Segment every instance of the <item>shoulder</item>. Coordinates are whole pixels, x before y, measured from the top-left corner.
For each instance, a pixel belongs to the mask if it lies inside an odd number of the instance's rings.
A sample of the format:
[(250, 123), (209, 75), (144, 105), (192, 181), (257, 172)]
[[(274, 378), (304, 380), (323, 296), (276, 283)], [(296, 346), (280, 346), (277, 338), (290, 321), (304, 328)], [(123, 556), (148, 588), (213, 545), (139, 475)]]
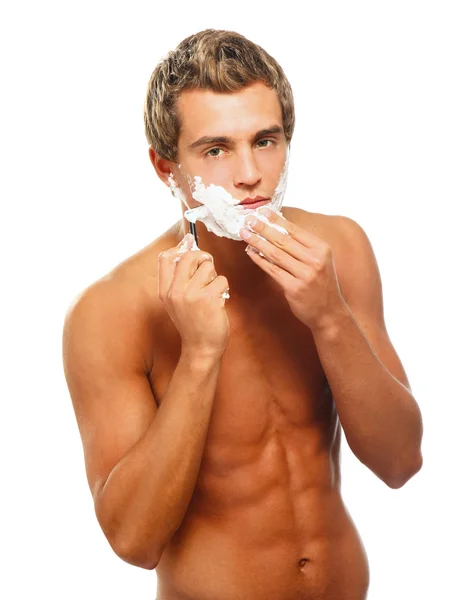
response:
[(318, 213), (314, 213), (294, 207), (287, 207), (282, 209), (282, 213), (287, 219), (323, 240), (330, 246), (341, 289), (346, 289), (353, 273), (359, 271), (376, 274), (378, 269), (372, 245), (365, 231), (360, 224), (350, 217), (342, 215), (330, 215)]
[(147, 372), (152, 364), (148, 348), (148, 330), (146, 326), (150, 314), (145, 308), (148, 304), (146, 297), (138, 286), (132, 286), (124, 277), (110, 276), (95, 281), (75, 296), (68, 306), (64, 317), (62, 342), (64, 359), (75, 356), (82, 356), (84, 351), (88, 357), (112, 362), (116, 356), (133, 364), (136, 368)]
[(346, 242), (350, 225), (348, 221), (353, 221), (347, 217), (339, 215), (331, 215), (320, 213), (315, 213), (295, 207), (282, 207), (281, 211), (284, 217), (295, 224), (309, 232), (317, 236), (330, 245), (333, 250), (339, 251), (342, 244)]
[(161, 252), (177, 244), (177, 238), (175, 226), (173, 226), (144, 247), (140, 249), (117, 264), (96, 280), (92, 282), (76, 296), (72, 303), (74, 306), (79, 300), (83, 303), (88, 302), (119, 303), (124, 305), (128, 308), (137, 306), (148, 296), (155, 293), (158, 279), (158, 257)]
[(153, 358), (152, 349), (152, 333), (155, 320), (159, 313), (158, 283), (158, 254), (172, 245), (164, 233), (153, 242), (127, 258), (77, 294), (67, 307), (63, 326), (63, 345), (65, 351), (72, 343), (81, 345), (92, 343), (105, 352), (122, 352), (137, 366), (149, 372), (152, 367)]
[(319, 213), (315, 213), (295, 207), (282, 207), (281, 212), (287, 219), (313, 233), (317, 233), (320, 237), (326, 236), (330, 239), (325, 241), (333, 241), (346, 243), (350, 243), (361, 238), (365, 239), (366, 233), (359, 223), (350, 217), (342, 215), (332, 215)]

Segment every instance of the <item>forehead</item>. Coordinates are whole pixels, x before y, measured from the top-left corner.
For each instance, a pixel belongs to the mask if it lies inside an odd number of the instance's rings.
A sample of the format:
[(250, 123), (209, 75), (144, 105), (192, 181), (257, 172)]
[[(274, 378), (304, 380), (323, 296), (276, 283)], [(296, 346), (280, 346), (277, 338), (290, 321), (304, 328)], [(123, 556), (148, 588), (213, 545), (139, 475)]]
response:
[(217, 93), (211, 90), (194, 89), (190, 90), (184, 90), (180, 95), (177, 106), (181, 121), (180, 139), (191, 141), (203, 135), (227, 135), (235, 138), (253, 134), (254, 130), (272, 126), (276, 123), (282, 126), (282, 108), (276, 92), (261, 82), (257, 82), (237, 92), (225, 93)]

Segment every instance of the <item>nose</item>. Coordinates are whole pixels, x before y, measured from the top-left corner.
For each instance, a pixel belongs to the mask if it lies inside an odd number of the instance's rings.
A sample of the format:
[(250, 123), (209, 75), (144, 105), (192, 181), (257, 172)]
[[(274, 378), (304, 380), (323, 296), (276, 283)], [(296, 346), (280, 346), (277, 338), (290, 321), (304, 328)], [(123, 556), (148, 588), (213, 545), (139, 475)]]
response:
[(261, 174), (257, 167), (256, 161), (255, 160), (251, 149), (242, 151), (237, 160), (237, 163), (235, 167), (234, 178), (234, 185), (237, 187), (242, 187), (246, 186), (253, 187), (261, 180)]

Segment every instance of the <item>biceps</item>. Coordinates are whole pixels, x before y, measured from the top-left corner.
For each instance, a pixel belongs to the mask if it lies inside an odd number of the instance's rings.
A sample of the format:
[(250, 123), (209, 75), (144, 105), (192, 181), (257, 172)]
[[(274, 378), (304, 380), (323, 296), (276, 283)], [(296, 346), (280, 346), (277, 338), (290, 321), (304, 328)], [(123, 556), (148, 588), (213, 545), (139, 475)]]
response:
[(86, 472), (89, 485), (94, 499), (114, 467), (124, 457), (146, 432), (158, 410), (146, 374), (131, 374), (124, 378), (114, 379), (106, 384), (102, 381), (100, 394), (93, 395), (83, 390), (77, 405), (77, 419), (83, 444)]

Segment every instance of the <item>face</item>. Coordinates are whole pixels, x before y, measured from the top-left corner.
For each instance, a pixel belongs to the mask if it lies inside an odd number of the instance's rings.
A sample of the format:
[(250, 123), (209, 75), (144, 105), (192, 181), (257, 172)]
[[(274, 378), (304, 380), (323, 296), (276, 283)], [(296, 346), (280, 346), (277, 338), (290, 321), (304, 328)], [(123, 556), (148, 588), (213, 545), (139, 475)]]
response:
[[(177, 107), (181, 124), (181, 129), (178, 144), (178, 163), (159, 158), (151, 146), (148, 152), (157, 174), (172, 190), (173, 195), (180, 200), (184, 216), (187, 221), (200, 221), (208, 231), (218, 236), (241, 241), (240, 232), (245, 216), (252, 214), (269, 224), (266, 217), (258, 213), (259, 207), (266, 205), (277, 213), (282, 204), (286, 186), (289, 148), (283, 130), (281, 105), (275, 91), (259, 81), (235, 93), (217, 93), (207, 90), (185, 90), (179, 97)], [(257, 204), (252, 201), (262, 199)]]
[(203, 184), (221, 186), (238, 201), (259, 196), (270, 199), (274, 192), (286, 161), (288, 148), (283, 130), (281, 105), (275, 92), (260, 81), (234, 93), (217, 93), (207, 90), (185, 90), (179, 98), (178, 107), (182, 125), (178, 143), (179, 164), (174, 166), (174, 178), (184, 194), (188, 206), (192, 208), (202, 205), (192, 197), (192, 181), (195, 176), (201, 177)]

